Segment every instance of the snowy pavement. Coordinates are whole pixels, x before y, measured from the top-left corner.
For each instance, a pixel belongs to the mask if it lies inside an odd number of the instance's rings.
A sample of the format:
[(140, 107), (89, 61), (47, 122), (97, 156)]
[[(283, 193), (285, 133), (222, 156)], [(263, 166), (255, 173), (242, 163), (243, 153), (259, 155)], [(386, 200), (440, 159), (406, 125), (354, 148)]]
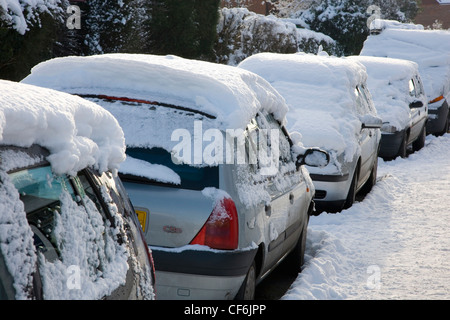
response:
[(450, 299), (450, 133), (441, 137), (427, 136), (426, 147), (407, 158), (386, 162), (379, 159), (378, 180), (374, 188), (364, 199), (349, 209), (337, 214), (324, 213), (310, 219), (304, 268), (282, 299), (286, 300), (309, 299), (431, 299)]

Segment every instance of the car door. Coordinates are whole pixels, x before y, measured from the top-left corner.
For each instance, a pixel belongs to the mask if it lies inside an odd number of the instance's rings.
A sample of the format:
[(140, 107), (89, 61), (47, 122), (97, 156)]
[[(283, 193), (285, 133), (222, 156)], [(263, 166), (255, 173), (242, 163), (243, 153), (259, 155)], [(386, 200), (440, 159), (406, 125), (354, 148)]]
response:
[(419, 78), (416, 75), (414, 78), (410, 79), (408, 83), (409, 87), (409, 93), (411, 97), (413, 102), (417, 102), (418, 101), (422, 102), (422, 106), (418, 107), (410, 107), (411, 127), (410, 140), (412, 140), (419, 136), (423, 127), (424, 122), (426, 117), (426, 100), (424, 96), (424, 92), (423, 87)]
[[(256, 119), (259, 127), (258, 155), (259, 173), (265, 176), (267, 187), (271, 198), (271, 202), (265, 206), (266, 233), (268, 241), (266, 244), (267, 250), (267, 261), (266, 268), (263, 272), (274, 266), (296, 242), (304, 223), (307, 219), (306, 190), (306, 184), (301, 175), (297, 170), (290, 151), (291, 146), (286, 132), (274, 118), (270, 115), (264, 115), (260, 114)], [(267, 155), (271, 157), (271, 162), (264, 162), (263, 158)], [(263, 170), (269, 168), (273, 170)]]
[[(370, 175), (372, 167), (378, 155), (378, 129), (368, 128), (362, 128), (360, 134), (359, 141), (361, 149), (361, 163), (359, 179), (359, 184), (365, 182)], [(357, 113), (362, 117), (368, 114), (376, 114), (375, 109), (373, 105), (369, 91), (363, 84), (356, 87), (355, 92), (357, 104)]]

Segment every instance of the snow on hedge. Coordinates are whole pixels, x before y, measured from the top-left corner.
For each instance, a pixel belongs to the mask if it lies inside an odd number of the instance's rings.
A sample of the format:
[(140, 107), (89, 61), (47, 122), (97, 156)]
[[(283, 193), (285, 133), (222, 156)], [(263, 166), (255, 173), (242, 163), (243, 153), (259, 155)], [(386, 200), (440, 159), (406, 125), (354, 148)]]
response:
[(401, 24), (388, 21), (381, 21), (383, 28), (380, 34), (374, 34), (369, 36), (365, 42), (360, 55), (367, 56), (373, 56), (403, 59), (415, 61), (419, 65), (419, 69), (423, 82), (427, 96), (431, 100), (443, 94), (448, 94), (450, 99), (450, 31), (444, 30), (424, 30), (419, 26), (414, 27), (409, 24)]
[(6, 25), (11, 27), (21, 34), (25, 34), (29, 29), (30, 25), (36, 23), (40, 24), (40, 20), (39, 15), (44, 12), (51, 14), (54, 12), (62, 12), (62, 0), (0, 0), (0, 21), (3, 21)]
[(317, 53), (320, 46), (325, 47), (329, 52), (335, 45), (335, 41), (328, 36), (321, 33), (301, 28), (297, 28), (295, 24), (288, 20), (278, 18), (272, 15), (266, 16), (252, 12), (245, 8), (222, 8), (220, 18), (217, 28), (219, 38), (216, 47), (216, 51), (218, 55), (218, 62), (225, 63), (231, 65), (236, 65), (245, 58), (255, 53), (266, 52), (293, 53), (299, 51)]
[(398, 131), (405, 128), (409, 125), (410, 119), (410, 110), (409, 106), (416, 98), (410, 96), (409, 91), (409, 80), (419, 73), (417, 63), (407, 60), (388, 58), (358, 56), (352, 56), (351, 58), (362, 63), (366, 67), (368, 75), (367, 85), (372, 95), (377, 112), (384, 122), (389, 122), (390, 125), (396, 127)]

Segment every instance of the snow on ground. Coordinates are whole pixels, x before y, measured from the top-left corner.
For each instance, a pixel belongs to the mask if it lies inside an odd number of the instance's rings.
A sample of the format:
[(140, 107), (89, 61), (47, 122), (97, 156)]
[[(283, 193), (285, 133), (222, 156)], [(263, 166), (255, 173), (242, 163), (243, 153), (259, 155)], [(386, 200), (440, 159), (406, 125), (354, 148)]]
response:
[(427, 136), (426, 147), (404, 159), (400, 158), (390, 162), (379, 161), (378, 181), (374, 188), (363, 200), (352, 207), (337, 214), (323, 214), (310, 218), (304, 268), (282, 299), (286, 300), (309, 299), (353, 299), (450, 299), (450, 239), (447, 234), (450, 226), (450, 133), (441, 137)]

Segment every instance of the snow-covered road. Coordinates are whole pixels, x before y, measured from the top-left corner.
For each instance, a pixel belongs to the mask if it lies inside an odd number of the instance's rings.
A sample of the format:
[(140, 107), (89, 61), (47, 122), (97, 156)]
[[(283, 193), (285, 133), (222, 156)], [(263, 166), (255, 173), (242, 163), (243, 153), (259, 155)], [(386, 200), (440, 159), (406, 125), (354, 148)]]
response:
[(310, 219), (304, 269), (282, 298), (287, 300), (310, 299), (450, 299), (450, 133), (441, 137), (427, 136), (426, 147), (404, 159), (398, 159), (389, 162), (379, 161), (378, 181), (374, 188), (364, 199), (349, 209), (337, 214), (324, 213)]

